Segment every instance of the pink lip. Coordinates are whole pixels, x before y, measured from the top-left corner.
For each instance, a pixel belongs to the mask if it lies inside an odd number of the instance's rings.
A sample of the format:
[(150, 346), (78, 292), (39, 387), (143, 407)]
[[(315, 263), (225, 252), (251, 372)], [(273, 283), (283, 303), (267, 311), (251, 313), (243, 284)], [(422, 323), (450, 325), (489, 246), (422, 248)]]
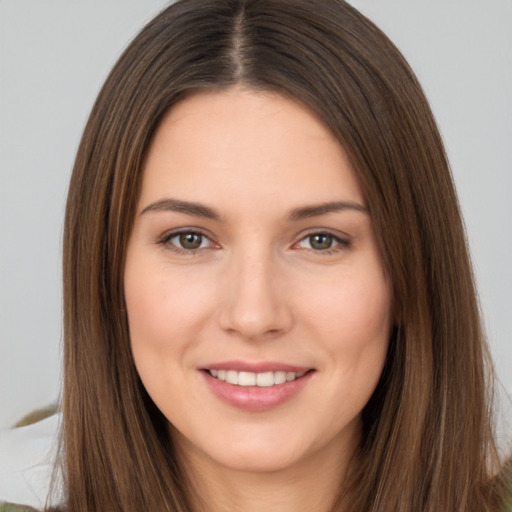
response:
[(207, 384), (216, 397), (231, 406), (242, 410), (254, 412), (262, 412), (270, 410), (292, 399), (306, 386), (314, 372), (307, 368), (287, 365), (270, 363), (256, 364), (231, 362), (211, 366), (210, 368), (243, 371), (249, 371), (257, 373), (268, 371), (292, 371), (297, 373), (306, 372), (303, 376), (292, 381), (268, 387), (249, 386), (245, 387), (231, 384), (212, 377), (208, 371), (201, 371)]
[(235, 360), (233, 361), (227, 361), (216, 363), (212, 363), (203, 367), (203, 369), (232, 370), (239, 371), (244, 371), (256, 373), (284, 371), (288, 372), (303, 373), (311, 369), (311, 367), (296, 366), (277, 362), (248, 362)]

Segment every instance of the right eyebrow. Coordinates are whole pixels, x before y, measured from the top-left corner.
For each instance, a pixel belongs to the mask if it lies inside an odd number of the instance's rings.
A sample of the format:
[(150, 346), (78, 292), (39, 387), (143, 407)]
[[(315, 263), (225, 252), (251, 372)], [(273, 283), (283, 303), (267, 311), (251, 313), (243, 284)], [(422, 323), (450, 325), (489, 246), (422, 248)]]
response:
[(151, 203), (145, 207), (139, 215), (143, 215), (149, 212), (162, 211), (172, 211), (198, 217), (202, 217), (214, 220), (220, 220), (221, 216), (213, 209), (201, 203), (179, 200), (171, 198), (164, 198)]

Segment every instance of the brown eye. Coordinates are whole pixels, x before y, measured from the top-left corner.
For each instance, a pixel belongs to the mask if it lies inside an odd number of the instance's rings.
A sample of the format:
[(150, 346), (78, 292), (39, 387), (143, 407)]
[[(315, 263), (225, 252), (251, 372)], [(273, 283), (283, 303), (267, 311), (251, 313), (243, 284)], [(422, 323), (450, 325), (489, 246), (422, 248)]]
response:
[(309, 236), (309, 243), (311, 248), (315, 250), (326, 250), (331, 248), (333, 244), (333, 236), (329, 234), (325, 233), (318, 233)]
[(188, 255), (192, 255), (202, 250), (218, 248), (208, 236), (198, 231), (184, 231), (173, 232), (166, 234), (156, 242), (166, 248), (179, 254)]
[(191, 250), (197, 249), (201, 247), (203, 239), (203, 235), (199, 233), (188, 232), (186, 233), (181, 233), (178, 238), (179, 242), (179, 246), (184, 249)]
[(329, 255), (349, 248), (351, 244), (349, 240), (337, 236), (328, 232), (323, 232), (319, 232), (311, 233), (300, 240), (296, 246), (301, 249), (305, 249), (315, 253)]

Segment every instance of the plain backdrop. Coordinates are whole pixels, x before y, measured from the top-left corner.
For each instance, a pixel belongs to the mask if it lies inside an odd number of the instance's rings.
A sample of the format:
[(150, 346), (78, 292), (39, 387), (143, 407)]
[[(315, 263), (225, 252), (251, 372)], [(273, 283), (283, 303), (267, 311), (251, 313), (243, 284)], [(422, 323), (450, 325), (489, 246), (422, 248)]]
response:
[[(7, 428), (28, 411), (57, 400), (60, 392), (61, 306), (61, 246), (63, 215), (67, 186), (77, 145), (89, 110), (110, 67), (137, 31), (169, 2), (147, 0), (0, 0), (0, 428)], [(446, 143), (466, 223), (488, 335), (505, 394), (512, 394), (512, 149), (512, 0), (351, 0), (353, 4), (385, 31), (403, 52), (422, 82)], [(505, 416), (512, 417), (505, 403)]]

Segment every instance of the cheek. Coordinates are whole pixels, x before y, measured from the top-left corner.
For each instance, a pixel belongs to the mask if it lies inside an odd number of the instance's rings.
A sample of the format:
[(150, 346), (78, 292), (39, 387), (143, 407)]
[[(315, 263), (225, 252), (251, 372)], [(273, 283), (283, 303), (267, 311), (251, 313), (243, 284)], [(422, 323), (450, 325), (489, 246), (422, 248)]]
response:
[(369, 273), (365, 276), (350, 276), (341, 278), (339, 282), (333, 280), (317, 288), (304, 309), (311, 328), (320, 329), (324, 334), (327, 341), (333, 344), (333, 348), (346, 347), (361, 348), (368, 344), (378, 343), (383, 339), (387, 340), (390, 328), (391, 306), (391, 295), (390, 288), (383, 275), (379, 273)]
[(307, 306), (303, 308), (305, 320), (311, 338), (315, 337), (327, 356), (325, 360), (325, 368), (338, 392), (343, 395), (349, 410), (358, 411), (364, 406), (371, 395), (380, 377), (387, 353), (391, 324), (391, 289), (379, 266), (365, 265), (361, 271), (342, 275), (336, 279), (317, 287), (315, 295)]
[[(380, 378), (386, 357), (391, 327), (391, 290), (381, 272), (367, 274), (364, 278), (357, 276), (345, 279), (317, 293), (308, 310), (308, 327), (311, 337), (315, 336), (325, 355), (322, 368), (332, 385), (332, 393), (326, 393), (316, 399), (317, 410), (332, 410), (332, 425), (344, 424), (357, 416), (368, 402)], [(340, 406), (340, 397), (343, 397), (343, 407)]]
[(193, 279), (185, 272), (176, 272), (169, 276), (169, 271), (155, 272), (156, 265), (138, 265), (134, 259), (127, 261), (125, 275), (125, 294), (131, 345), (134, 362), (140, 377), (146, 389), (159, 408), (167, 415), (173, 412), (171, 405), (176, 403), (177, 398), (187, 392), (187, 379), (191, 376), (185, 371), (189, 366), (188, 355), (199, 342), (201, 331), (208, 315), (206, 314), (207, 304), (215, 303), (211, 298), (214, 288), (205, 289), (204, 284), (200, 279)]
[(147, 344), (159, 350), (176, 349), (176, 343), (186, 342), (195, 329), (199, 328), (204, 320), (206, 310), (212, 302), (211, 296), (214, 292), (213, 287), (205, 287), (203, 282), (199, 279), (190, 277), (186, 272), (177, 272), (169, 277), (169, 272), (139, 271), (128, 267), (125, 276), (125, 294), (132, 344), (135, 348), (139, 343)]

